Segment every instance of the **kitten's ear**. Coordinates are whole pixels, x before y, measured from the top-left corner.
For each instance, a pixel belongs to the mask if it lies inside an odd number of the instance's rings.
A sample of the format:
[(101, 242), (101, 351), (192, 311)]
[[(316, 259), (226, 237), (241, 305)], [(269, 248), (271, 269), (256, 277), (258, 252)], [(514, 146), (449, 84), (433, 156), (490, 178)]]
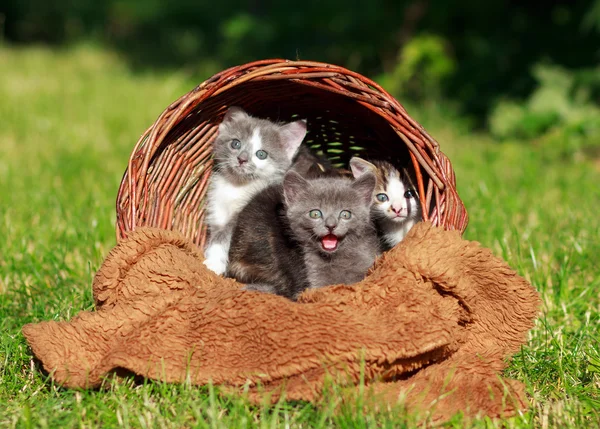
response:
[(284, 197), (287, 205), (293, 204), (306, 190), (309, 184), (301, 175), (294, 171), (290, 170), (285, 174), (283, 182)]
[(228, 122), (249, 116), (247, 112), (240, 107), (238, 106), (233, 106), (229, 107), (224, 116), (223, 121), (224, 122)]
[(306, 120), (299, 120), (287, 124), (280, 127), (280, 134), (286, 155), (291, 159), (296, 153), (307, 133), (307, 125)]
[(228, 125), (235, 121), (241, 120), (242, 119), (250, 117), (241, 107), (233, 106), (228, 108), (219, 127), (219, 131), (222, 131), (227, 128)]
[(374, 173), (376, 169), (375, 165), (361, 158), (357, 157), (352, 157), (349, 162), (352, 173), (355, 178), (358, 178), (365, 174), (369, 172)]
[(376, 184), (376, 178), (374, 174), (370, 172), (368, 172), (353, 181), (352, 187), (357, 191), (362, 202), (367, 205), (371, 204)]

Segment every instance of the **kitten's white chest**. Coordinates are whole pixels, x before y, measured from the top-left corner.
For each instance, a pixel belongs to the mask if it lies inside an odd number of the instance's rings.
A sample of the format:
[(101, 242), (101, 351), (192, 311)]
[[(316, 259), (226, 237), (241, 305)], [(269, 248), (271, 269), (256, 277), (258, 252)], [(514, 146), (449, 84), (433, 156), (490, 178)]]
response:
[(417, 223), (417, 219), (407, 219), (406, 221), (398, 224), (394, 224), (386, 228), (383, 228), (383, 238), (385, 242), (387, 242), (389, 246), (393, 247), (402, 241), (413, 226)]
[(208, 223), (214, 226), (221, 227), (230, 222), (233, 217), (239, 213), (242, 209), (257, 192), (266, 186), (262, 181), (238, 186), (229, 182), (220, 176), (214, 177), (209, 192), (208, 199), (209, 203), (208, 210)]

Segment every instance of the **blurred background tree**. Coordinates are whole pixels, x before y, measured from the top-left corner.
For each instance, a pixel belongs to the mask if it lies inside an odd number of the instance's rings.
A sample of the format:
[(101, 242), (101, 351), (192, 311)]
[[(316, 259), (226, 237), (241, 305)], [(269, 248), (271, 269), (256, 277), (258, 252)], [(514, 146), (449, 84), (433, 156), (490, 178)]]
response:
[[(556, 122), (577, 128), (596, 113), (600, 98), (600, 0), (487, 0), (371, 0), (367, 2), (333, 0), (296, 3), (268, 0), (223, 0), (216, 2), (191, 0), (0, 0), (0, 36), (5, 43), (67, 45), (86, 40), (120, 51), (134, 69), (163, 68), (185, 68), (202, 78), (223, 68), (257, 59), (275, 57), (307, 59), (340, 64), (376, 79), (404, 102), (423, 103), (449, 102), (457, 114), (470, 118), (477, 126), (489, 126), (497, 138), (523, 137), (530, 138), (546, 134)], [(573, 105), (582, 102), (587, 114), (572, 113)], [(558, 103), (552, 108), (547, 108), (548, 103)]]

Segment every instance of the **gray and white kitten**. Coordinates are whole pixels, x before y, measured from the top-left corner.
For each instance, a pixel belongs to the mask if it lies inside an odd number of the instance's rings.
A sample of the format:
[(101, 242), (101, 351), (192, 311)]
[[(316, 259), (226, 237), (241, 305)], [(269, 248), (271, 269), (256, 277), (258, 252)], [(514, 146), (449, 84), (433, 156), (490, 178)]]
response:
[(371, 200), (376, 181), (374, 175), (366, 174), (356, 180), (344, 177), (322, 177), (307, 180), (294, 171), (289, 171), (284, 178), (283, 185), (270, 187), (256, 196), (241, 212), (234, 233), (235, 239), (230, 247), (228, 275), (247, 285), (245, 289), (274, 293), (294, 299), (305, 289), (321, 287), (334, 284), (352, 284), (362, 280), (373, 263), (378, 252), (378, 237), (370, 219)]
[(252, 197), (272, 184), (281, 182), (306, 134), (306, 122), (301, 120), (285, 124), (275, 123), (268, 120), (252, 117), (239, 107), (229, 107), (219, 127), (217, 136), (213, 144), (214, 167), (207, 195), (207, 216), (206, 221), (209, 233), (209, 239), (205, 252), (205, 265), (217, 274), (222, 274), (226, 272), (231, 235), (239, 213)]
[(398, 169), (388, 162), (376, 160), (369, 162), (358, 157), (353, 157), (350, 161), (350, 167), (355, 179), (367, 173), (375, 174), (377, 182), (373, 196), (373, 203), (371, 211), (372, 218), (377, 228), (380, 241), (380, 250), (385, 251), (389, 250), (402, 241), (410, 229), (418, 222), (422, 220), (422, 210), (415, 183), (414, 177), (407, 168)]

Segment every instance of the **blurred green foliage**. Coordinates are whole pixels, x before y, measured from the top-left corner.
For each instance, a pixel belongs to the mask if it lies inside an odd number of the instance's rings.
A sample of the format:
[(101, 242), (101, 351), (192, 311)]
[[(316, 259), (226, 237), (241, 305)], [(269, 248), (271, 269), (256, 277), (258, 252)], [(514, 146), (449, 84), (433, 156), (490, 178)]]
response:
[(439, 99), (442, 94), (443, 85), (456, 69), (456, 62), (448, 53), (443, 39), (439, 36), (427, 35), (415, 36), (402, 47), (395, 68), (389, 73), (384, 75), (379, 79), (384, 87), (390, 92), (403, 95), (414, 100), (425, 99)]
[(552, 150), (572, 155), (578, 156), (587, 151), (597, 151), (600, 147), (600, 109), (594, 99), (600, 85), (600, 68), (573, 72), (557, 66), (539, 64), (534, 67), (532, 73), (536, 80), (537, 86), (526, 101), (522, 103), (506, 100), (498, 103), (490, 115), (490, 132), (499, 139), (532, 139)]
[[(521, 110), (501, 100), (524, 100), (534, 91), (551, 90), (533, 71), (536, 64), (555, 64), (567, 70), (589, 70), (588, 76), (576, 74), (585, 88), (592, 88), (591, 80), (595, 82), (595, 93), (590, 93), (587, 103), (598, 103), (598, 76), (596, 67), (600, 60), (600, 0), (487, 0), (371, 0), (367, 2), (333, 0), (293, 3), (270, 0), (239, 1), (163, 0), (0, 0), (0, 37), (11, 44), (46, 43), (59, 45), (90, 40), (121, 52), (135, 68), (185, 68), (202, 77), (227, 67), (257, 59), (275, 57), (307, 59), (337, 63), (377, 79), (404, 101), (420, 102), (446, 100), (456, 107), (458, 113), (475, 119), (479, 125), (486, 123), (490, 109), (500, 103), (494, 110), (495, 122), (501, 117), (519, 117), (517, 126), (507, 118), (494, 125), (501, 135), (515, 128), (524, 136), (536, 135), (548, 128), (557, 117), (554, 111)], [(551, 95), (540, 94), (546, 102)]]

